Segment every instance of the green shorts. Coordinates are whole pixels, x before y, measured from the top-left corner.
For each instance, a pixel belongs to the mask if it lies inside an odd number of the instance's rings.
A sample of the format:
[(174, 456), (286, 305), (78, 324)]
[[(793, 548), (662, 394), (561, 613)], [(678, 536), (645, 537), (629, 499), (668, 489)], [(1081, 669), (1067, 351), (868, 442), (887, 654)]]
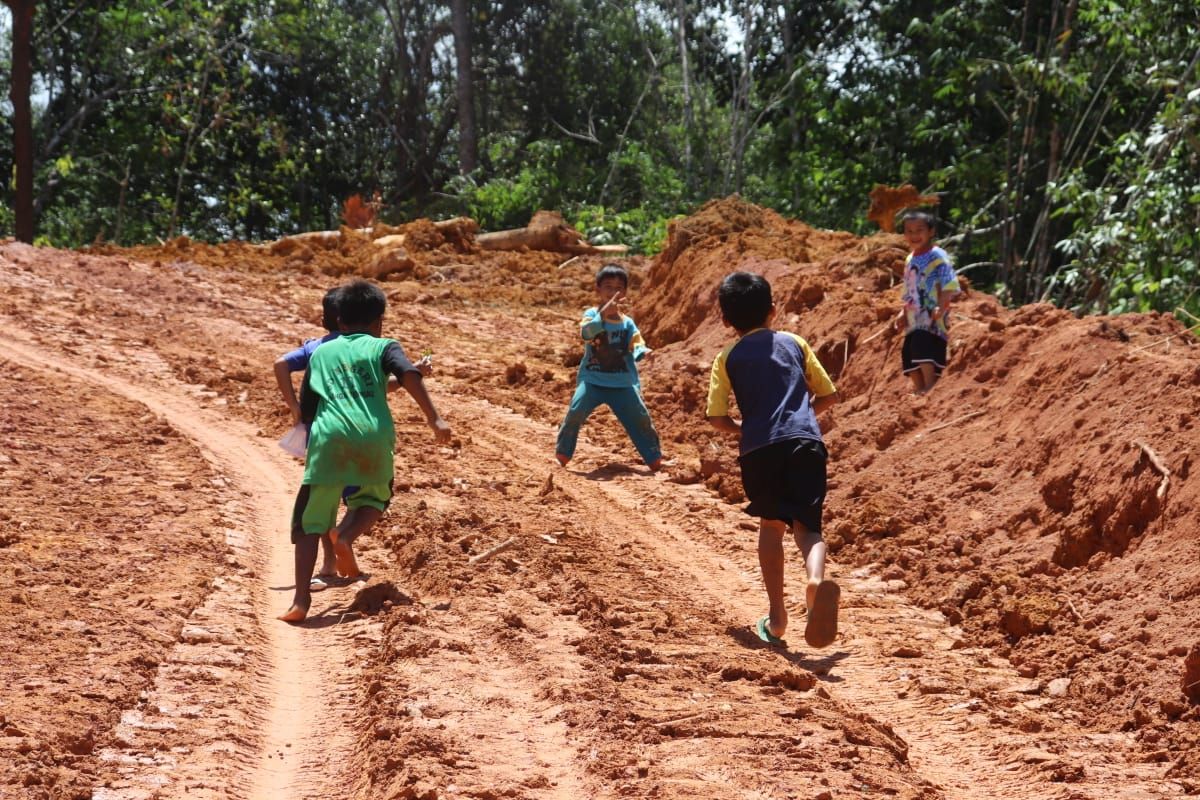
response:
[(305, 484), (300, 487), (293, 510), (291, 530), (292, 542), (296, 543), (303, 535), (323, 535), (336, 526), (338, 507), (343, 499), (350, 510), (365, 507), (374, 508), (382, 512), (388, 508), (392, 494), (392, 486), (390, 482), (386, 484), (370, 484), (357, 487), (355, 491), (343, 498), (343, 486), (334, 484)]

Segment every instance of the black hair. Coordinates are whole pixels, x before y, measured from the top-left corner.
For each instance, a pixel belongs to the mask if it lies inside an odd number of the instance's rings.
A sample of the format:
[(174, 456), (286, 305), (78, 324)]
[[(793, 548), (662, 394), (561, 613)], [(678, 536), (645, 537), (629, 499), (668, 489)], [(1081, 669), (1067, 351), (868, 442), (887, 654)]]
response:
[(722, 281), (718, 290), (718, 301), (723, 316), (738, 332), (746, 332), (762, 326), (767, 320), (773, 304), (770, 283), (760, 275), (754, 273), (739, 271), (727, 275)]
[(610, 263), (602, 266), (595, 275), (595, 284), (599, 286), (602, 281), (608, 278), (617, 278), (621, 280), (627, 290), (629, 283), (629, 276), (627, 271), (620, 265), (614, 263)]
[(933, 215), (926, 212), (918, 211), (907, 211), (902, 216), (900, 220), (900, 227), (902, 231), (906, 222), (910, 221), (919, 221), (924, 223), (935, 235), (937, 231), (937, 219)]
[(372, 324), (383, 316), (386, 309), (386, 296), (378, 286), (366, 280), (355, 280), (341, 288), (338, 297), (339, 316), (343, 329), (364, 328)]
[(339, 315), (339, 297), (342, 286), (329, 289), (325, 294), (322, 300), (322, 325), (330, 332), (336, 332), (340, 330)]

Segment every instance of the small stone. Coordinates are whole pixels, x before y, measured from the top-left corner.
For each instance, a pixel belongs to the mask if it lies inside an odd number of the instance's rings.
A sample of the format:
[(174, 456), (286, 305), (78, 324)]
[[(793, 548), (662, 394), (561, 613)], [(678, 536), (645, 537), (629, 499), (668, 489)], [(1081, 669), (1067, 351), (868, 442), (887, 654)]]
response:
[(917, 647), (907, 646), (901, 646), (892, 651), (892, 656), (899, 658), (918, 658), (923, 656), (923, 651)]
[(1051, 697), (1066, 697), (1072, 682), (1071, 678), (1057, 678), (1049, 681), (1047, 688), (1047, 694)]

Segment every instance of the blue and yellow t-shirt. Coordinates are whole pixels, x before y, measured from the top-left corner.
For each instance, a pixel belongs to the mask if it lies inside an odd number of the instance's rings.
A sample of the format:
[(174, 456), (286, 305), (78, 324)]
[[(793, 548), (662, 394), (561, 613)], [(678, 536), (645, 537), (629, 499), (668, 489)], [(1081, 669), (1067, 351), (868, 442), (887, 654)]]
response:
[(581, 323), (581, 336), (586, 343), (585, 350), (578, 372), (578, 381), (608, 388), (621, 388), (639, 385), (639, 378), (636, 363), (649, 351), (641, 334), (633, 320), (623, 314), (619, 323), (603, 320), (597, 308), (592, 307), (584, 311)]
[(921, 330), (929, 331), (944, 339), (948, 339), (948, 319), (944, 316), (933, 322), (930, 315), (938, 306), (939, 291), (960, 292), (960, 286), (948, 254), (939, 247), (934, 247), (919, 255), (910, 254), (907, 258), (904, 276), (904, 291), (902, 296), (908, 331)]
[(729, 395), (735, 396), (742, 418), (741, 455), (780, 441), (799, 438), (822, 441), (820, 429), (811, 406), (810, 396), (823, 397), (836, 393), (836, 389), (809, 345), (796, 334), (760, 328), (748, 332), (722, 350), (713, 362), (707, 406), (707, 416), (729, 416)]

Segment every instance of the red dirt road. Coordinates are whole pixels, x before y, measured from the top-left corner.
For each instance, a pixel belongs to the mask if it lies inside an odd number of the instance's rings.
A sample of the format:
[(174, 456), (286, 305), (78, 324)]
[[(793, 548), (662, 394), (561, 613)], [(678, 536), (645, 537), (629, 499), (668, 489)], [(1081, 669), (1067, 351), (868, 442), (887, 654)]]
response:
[[(831, 571), (844, 588), (840, 639), (828, 650), (808, 651), (797, 634), (787, 651), (763, 646), (749, 625), (764, 612), (751, 523), (729, 497), (730, 445), (709, 437), (693, 405), (712, 351), (704, 312), (666, 332), (651, 306), (676, 284), (635, 261), (637, 318), (659, 347), (643, 379), (675, 466), (667, 475), (643, 468), (607, 411), (586, 426), (577, 458), (566, 471), (552, 463), (554, 429), (573, 384), (572, 335), (596, 261), (564, 266), (548, 255), (487, 256), (444, 248), (427, 257), (422, 279), (383, 283), (392, 301), (384, 328), (413, 352), (433, 348), (432, 394), (456, 432), (454, 447), (438, 447), (405, 397), (392, 398), (398, 426), (397, 495), (383, 524), (361, 541), (366, 585), (333, 588), (314, 597), (313, 617), (297, 628), (273, 620), (290, 600), (291, 548), (286, 531), (299, 466), (274, 445), (287, 426), (269, 362), (313, 328), (320, 293), (339, 277), (233, 256), (228, 251), (91, 255), (0, 245), (0, 483), (7, 494), (0, 533), (0, 798), (1162, 798), (1200, 792), (1191, 758), (1197, 740), (1196, 710), (1179, 688), (1198, 606), (1188, 587), (1200, 584), (1184, 451), (1194, 432), (1175, 427), (1179, 439), (1150, 439), (1153, 425), (1179, 425), (1180, 401), (1142, 402), (1150, 446), (1174, 469), (1164, 510), (1148, 501), (1122, 512), (1121, 496), (1155, 493), (1158, 475), (1130, 453), (1110, 448), (1127, 492), (1115, 496), (1113, 515), (1128, 514), (1122, 530), (1099, 527), (1094, 541), (1072, 534), (1105, 479), (1086, 447), (1061, 440), (1040, 463), (1021, 463), (992, 440), (1020, 411), (933, 431), (1007, 392), (994, 377), (1006, 344), (986, 354), (972, 324), (956, 352), (971, 373), (951, 371), (931, 397), (915, 406), (886, 362), (889, 337), (863, 342), (890, 296), (885, 286), (834, 313), (841, 286), (825, 283), (826, 300), (804, 307), (798, 329), (827, 355), (839, 346), (837, 321), (865, 315), (841, 385), (850, 397), (827, 421), (833, 460), (830, 504)], [(1135, 372), (1149, 386), (1162, 371), (1178, 371), (1181, 393), (1199, 361), (1177, 340), (1169, 363), (1129, 352), (1174, 330), (1162, 321), (1112, 320), (1115, 346), (1160, 370)], [(945, 431), (954, 438), (951, 491), (908, 457)], [(1075, 426), (1070, 395), (1035, 419), (1043, 437)], [(788, 595), (799, 619), (800, 559), (789, 552)], [(1051, 621), (1038, 622), (1038, 598), (1064, 596)], [(812, 285), (810, 260), (790, 255), (798, 284)], [(779, 232), (772, 219), (748, 226), (761, 240)], [(472, 565), (469, 559), (510, 538), (504, 553)], [(1002, 486), (971, 470), (1015, 470)], [(974, 319), (988, 299), (970, 298), (962, 307)]]

